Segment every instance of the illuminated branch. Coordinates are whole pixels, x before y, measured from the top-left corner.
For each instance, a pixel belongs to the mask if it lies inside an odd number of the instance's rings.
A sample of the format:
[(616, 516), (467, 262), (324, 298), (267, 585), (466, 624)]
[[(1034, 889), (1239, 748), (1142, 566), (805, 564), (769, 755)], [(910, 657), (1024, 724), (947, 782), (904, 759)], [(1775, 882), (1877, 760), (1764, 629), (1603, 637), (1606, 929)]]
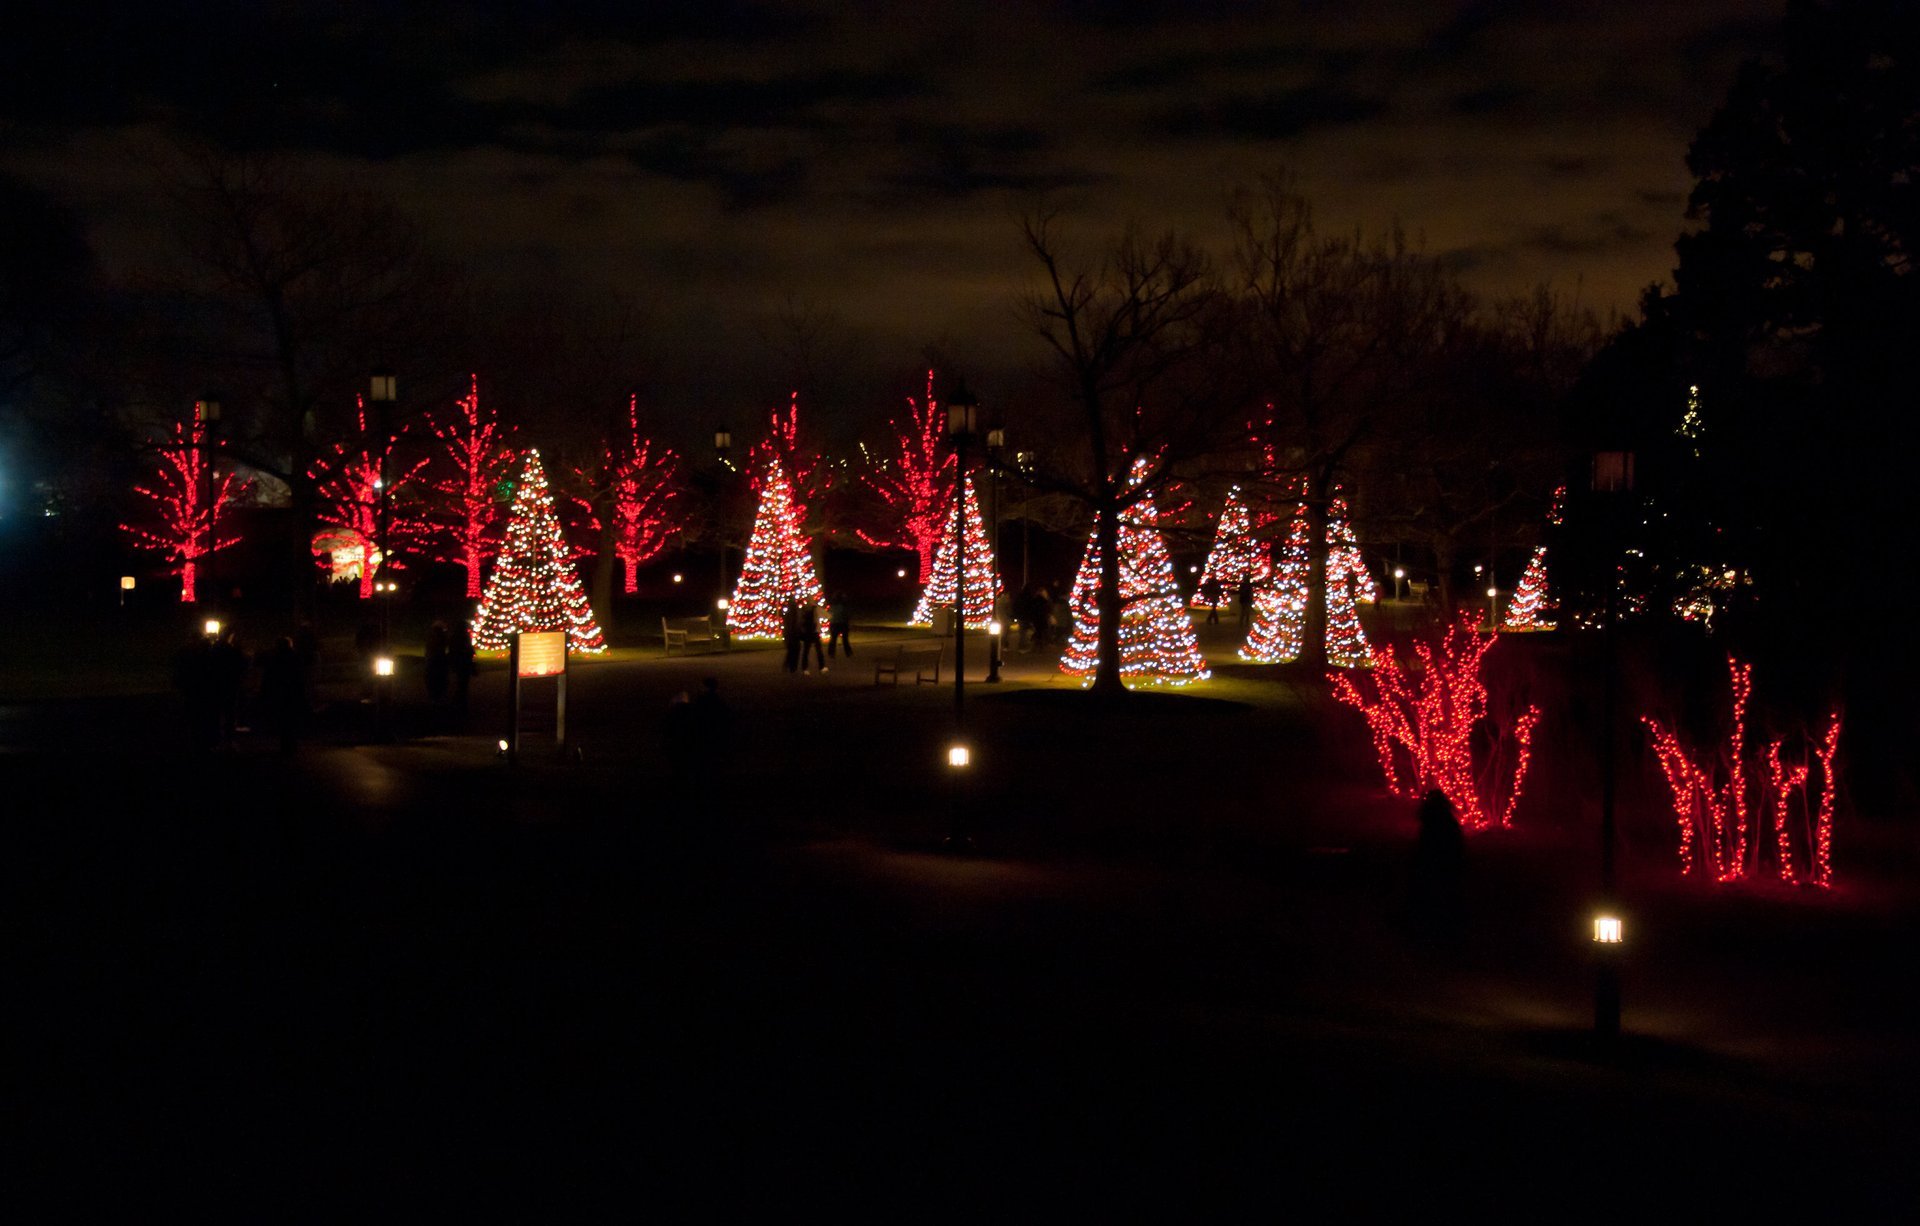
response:
[[(1530, 762), (1531, 736), (1539, 717), (1539, 707), (1530, 705), (1513, 717), (1507, 729), (1497, 727), (1488, 712), (1489, 693), (1481, 677), (1485, 656), (1496, 640), (1476, 632), (1471, 616), (1453, 626), (1437, 646), (1416, 643), (1417, 668), (1406, 668), (1390, 652), (1374, 651), (1372, 679), (1375, 697), (1369, 699), (1349, 673), (1329, 674), (1336, 698), (1360, 712), (1367, 721), (1390, 793), (1412, 800), (1437, 787), (1448, 797), (1466, 830), (1511, 826)], [(1492, 736), (1484, 761), (1476, 766), (1472, 746), (1482, 725)], [(1499, 776), (1510, 775), (1503, 788)]]
[[(1668, 787), (1678, 828), (1681, 871), (1686, 876), (1701, 868), (1717, 883), (1738, 881), (1759, 864), (1762, 840), (1749, 841), (1749, 823), (1753, 818), (1750, 777), (1765, 771), (1758, 819), (1771, 829), (1775, 872), (1783, 882), (1831, 886), (1831, 837), (1837, 779), (1835, 765), (1841, 722), (1837, 711), (1832, 714), (1823, 738), (1802, 737), (1804, 746), (1799, 763), (1782, 758), (1783, 739), (1772, 740), (1750, 765), (1746, 716), (1751, 693), (1751, 666), (1728, 657), (1733, 731), (1716, 764), (1709, 752), (1690, 752), (1671, 730), (1650, 716), (1642, 716)], [(1792, 816), (1796, 806), (1810, 825), (1796, 854)], [(1814, 762), (1818, 762), (1822, 789), (1817, 805), (1808, 803), (1807, 792)]]
[(175, 423), (170, 427), (171, 441), (160, 448), (158, 470), (153, 486), (134, 486), (134, 493), (146, 500), (149, 512), (145, 526), (133, 523), (119, 525), (137, 547), (162, 554), (182, 578), (181, 602), (196, 603), (196, 576), (199, 559), (238, 543), (240, 537), (222, 537), (219, 532), (220, 513), (239, 496), (246, 486), (231, 474), (217, 476), (211, 450), (210, 424), (196, 414), (189, 424)]
[[(423, 522), (399, 495), (429, 462), (423, 458), (399, 468), (392, 458), (405, 429), (383, 438), (369, 431), (363, 399), (357, 398), (357, 433), (354, 439), (334, 445), (316, 461), (309, 475), (315, 487), (317, 516), (322, 527), (312, 542), (322, 567), (330, 570), (335, 578), (358, 578), (360, 598), (372, 598), (375, 571), (387, 565), (399, 569), (396, 546), (417, 544), (426, 534)], [(382, 541), (383, 492), (386, 540)]]
[(457, 402), (458, 414), (445, 425), (429, 422), (429, 429), (441, 445), (436, 467), (444, 473), (426, 481), (427, 488), (440, 496), (439, 510), (427, 524), (433, 541), (440, 548), (435, 560), (463, 567), (466, 573), (466, 595), (470, 600), (481, 597), (485, 563), (497, 553), (498, 543), (494, 529), (501, 517), (500, 488), (510, 474), (515, 456), (507, 442), (512, 430), (503, 428), (492, 410), (483, 411), (478, 398), (477, 376), (472, 376), (469, 395)]
[(606, 446), (603, 461), (592, 469), (575, 471), (590, 493), (574, 500), (585, 514), (591, 532), (596, 539), (606, 530), (599, 515), (603, 506), (611, 519), (612, 551), (623, 565), (623, 591), (630, 595), (637, 591), (637, 567), (666, 548), (678, 527), (668, 516), (668, 509), (678, 496), (677, 482), (679, 458), (670, 448), (656, 446), (637, 431), (637, 397), (630, 397), (625, 436)]
[(777, 461), (787, 481), (794, 511), (799, 520), (804, 522), (808, 512), (833, 485), (832, 468), (822, 463), (820, 454), (803, 454), (799, 434), (798, 391), (791, 392), (788, 404), (772, 411), (768, 438), (751, 447), (748, 458), (751, 487), (757, 492), (762, 490), (762, 473), (768, 471), (769, 462)]
[(907, 397), (908, 413), (904, 426), (898, 419), (889, 423), (895, 434), (896, 452), (876, 473), (863, 474), (863, 478), (897, 518), (892, 531), (882, 536), (856, 531), (859, 538), (871, 546), (913, 548), (919, 558), (919, 580), (925, 583), (933, 572), (935, 556), (943, 540), (950, 537), (951, 475), (952, 456), (943, 450), (944, 431), (934, 393), (934, 371), (928, 370), (926, 393), (921, 403)]

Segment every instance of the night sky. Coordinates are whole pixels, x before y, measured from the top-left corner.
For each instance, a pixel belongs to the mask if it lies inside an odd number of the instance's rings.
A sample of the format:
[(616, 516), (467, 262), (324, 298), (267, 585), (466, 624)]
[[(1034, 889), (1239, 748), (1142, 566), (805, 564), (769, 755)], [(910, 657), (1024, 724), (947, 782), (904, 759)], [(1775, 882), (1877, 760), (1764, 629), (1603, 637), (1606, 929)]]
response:
[(1332, 230), (1400, 224), (1487, 295), (1521, 293), (1540, 281), (1598, 311), (1629, 310), (1642, 287), (1668, 276), (1689, 182), (1683, 155), (1745, 59), (1768, 51), (1783, 5), (1735, 0), (1690, 3), (908, 4), (390, 4), (336, 0), (326, 3), (143, 5), (16, 4), (0, 57), (6, 140), (0, 165), (75, 207), (110, 276), (162, 268), (172, 248), (152, 200), (174, 136), (209, 137), (235, 149), (273, 151), (387, 194), (421, 222), (436, 248), (493, 287), (593, 294), (610, 285), (642, 299), (664, 390), (692, 400), (772, 399), (783, 373), (762, 340), (786, 309), (834, 319), (843, 362), (898, 385), (930, 343), (984, 371), (1030, 355), (1009, 305), (1031, 272), (1015, 223), (1035, 192), (1050, 192), (1089, 241), (1132, 219), (1219, 237), (1228, 189), (1286, 168)]

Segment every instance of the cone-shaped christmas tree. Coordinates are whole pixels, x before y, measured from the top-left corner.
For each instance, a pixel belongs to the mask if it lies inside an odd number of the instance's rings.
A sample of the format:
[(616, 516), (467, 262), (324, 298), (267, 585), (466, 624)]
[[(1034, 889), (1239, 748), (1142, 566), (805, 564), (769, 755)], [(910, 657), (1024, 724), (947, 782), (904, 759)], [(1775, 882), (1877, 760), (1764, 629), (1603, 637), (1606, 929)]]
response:
[(522, 469), (501, 551), (472, 625), (474, 646), (484, 650), (505, 650), (514, 632), (566, 630), (570, 651), (595, 654), (607, 648), (581, 584), (572, 567), (538, 451), (529, 450)]
[(793, 497), (792, 486), (778, 459), (769, 459), (760, 504), (737, 587), (729, 603), (726, 620), (732, 636), (743, 638), (781, 638), (782, 613), (789, 600), (816, 605), (824, 598)]
[(1250, 513), (1241, 498), (1239, 488), (1235, 485), (1229, 491), (1218, 521), (1215, 541), (1202, 574), (1201, 583), (1191, 600), (1192, 607), (1206, 608), (1210, 603), (1202, 593), (1210, 580), (1218, 583), (1220, 593), (1228, 596), (1237, 591), (1244, 577), (1257, 588), (1269, 582), (1272, 569), (1267, 553), (1253, 534)]
[(1310, 563), (1309, 530), (1305, 505), (1295, 510), (1281, 554), (1279, 567), (1271, 582), (1257, 589), (1253, 617), (1247, 642), (1238, 650), (1241, 658), (1260, 663), (1288, 662), (1299, 658), (1303, 643)]
[[(965, 536), (965, 621), (969, 628), (984, 628), (992, 619), (995, 601), (1000, 591), (992, 549), (979, 508), (971, 476), (964, 482)], [(913, 624), (930, 625), (934, 609), (954, 604), (956, 578), (954, 514), (950, 513), (932, 568), (931, 575), (911, 618)]]
[(1503, 619), (1503, 628), (1510, 631), (1552, 630), (1556, 623), (1545, 618), (1547, 592), (1546, 545), (1536, 547), (1519, 583), (1514, 592)]
[(1350, 584), (1350, 596), (1359, 603), (1377, 604), (1378, 589), (1358, 544), (1349, 519), (1350, 512), (1345, 500), (1336, 494), (1329, 511), (1328, 530), (1329, 559), (1334, 574), (1345, 576)]
[[(1303, 644), (1310, 564), (1309, 531), (1305, 505), (1296, 509), (1273, 582), (1257, 591), (1253, 619), (1246, 644), (1240, 650), (1241, 658), (1260, 663), (1288, 663), (1298, 658)], [(1346, 513), (1345, 501), (1336, 498), (1329, 513), (1326, 589), (1326, 639), (1328, 663), (1341, 667), (1362, 667), (1371, 664), (1371, 650), (1356, 611), (1359, 585), (1371, 582), (1363, 565), (1357, 565), (1358, 547), (1339, 544)], [(1350, 529), (1343, 535), (1352, 542)]]
[[(1171, 561), (1156, 526), (1157, 511), (1148, 497), (1121, 514), (1118, 529), (1121, 619), (1119, 629), (1122, 677), (1132, 684), (1183, 684), (1208, 678), (1211, 674), (1199, 650), (1193, 624), (1180, 595)], [(1091, 680), (1097, 666), (1098, 621), (1097, 594), (1101, 562), (1095, 529), (1069, 598), (1074, 625), (1060, 664), (1062, 671)]]

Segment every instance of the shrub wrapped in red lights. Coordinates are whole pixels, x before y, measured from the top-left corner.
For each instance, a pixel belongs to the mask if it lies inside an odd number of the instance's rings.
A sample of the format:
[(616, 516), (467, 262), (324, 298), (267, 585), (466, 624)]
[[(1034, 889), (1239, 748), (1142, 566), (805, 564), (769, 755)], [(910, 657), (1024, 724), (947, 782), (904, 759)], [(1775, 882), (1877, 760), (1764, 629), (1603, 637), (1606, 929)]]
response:
[[(1437, 645), (1419, 643), (1413, 648), (1417, 667), (1406, 667), (1388, 652), (1374, 649), (1371, 685), (1375, 696), (1368, 698), (1352, 674), (1329, 672), (1335, 696), (1366, 717), (1390, 792), (1412, 800), (1437, 787), (1448, 797), (1466, 830), (1510, 826), (1529, 766), (1532, 733), (1540, 715), (1537, 705), (1520, 710), (1503, 729), (1489, 715), (1489, 693), (1481, 675), (1483, 662), (1496, 639), (1477, 632), (1470, 616), (1455, 624)], [(1490, 746), (1478, 763), (1472, 746), (1483, 725)]]
[[(1673, 730), (1651, 716), (1642, 717), (1668, 785), (1678, 829), (1682, 874), (1704, 873), (1719, 883), (1734, 882), (1759, 871), (1768, 858), (1779, 880), (1827, 887), (1832, 884), (1831, 842), (1836, 786), (1835, 762), (1842, 719), (1833, 710), (1822, 735), (1802, 734), (1796, 762), (1781, 756), (1789, 738), (1775, 738), (1757, 753), (1748, 740), (1748, 710), (1752, 689), (1752, 667), (1729, 655), (1732, 730), (1720, 754), (1684, 747)], [(1808, 793), (1816, 772), (1820, 788), (1817, 800)]]

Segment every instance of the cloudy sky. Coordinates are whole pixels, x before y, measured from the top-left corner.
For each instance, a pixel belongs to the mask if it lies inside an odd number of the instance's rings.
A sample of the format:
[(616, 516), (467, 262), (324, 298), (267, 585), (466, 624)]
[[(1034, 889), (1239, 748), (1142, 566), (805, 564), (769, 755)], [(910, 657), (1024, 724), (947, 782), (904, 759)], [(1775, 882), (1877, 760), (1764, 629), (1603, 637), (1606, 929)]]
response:
[(1, 164), (76, 206), (109, 268), (135, 269), (157, 257), (153, 183), (170, 133), (210, 136), (237, 148), (274, 150), (386, 192), (420, 219), (439, 248), (497, 282), (617, 287), (642, 296), (670, 349), (708, 363), (789, 302), (834, 315), (879, 364), (908, 370), (929, 341), (965, 357), (1015, 343), (1009, 301), (1030, 275), (1014, 220), (1036, 191), (1052, 192), (1078, 231), (1093, 240), (1129, 219), (1217, 234), (1228, 189), (1281, 168), (1293, 173), (1329, 228), (1404, 226), (1487, 294), (1516, 293), (1542, 281), (1599, 309), (1629, 309), (1640, 287), (1666, 276), (1684, 208), (1686, 144), (1723, 95), (1740, 60), (1768, 50), (1783, 5), (1745, 0), (1439, 3), (752, 3), (310, 2), (112, 6), (15, 0), (17, 37), (0, 38)]

